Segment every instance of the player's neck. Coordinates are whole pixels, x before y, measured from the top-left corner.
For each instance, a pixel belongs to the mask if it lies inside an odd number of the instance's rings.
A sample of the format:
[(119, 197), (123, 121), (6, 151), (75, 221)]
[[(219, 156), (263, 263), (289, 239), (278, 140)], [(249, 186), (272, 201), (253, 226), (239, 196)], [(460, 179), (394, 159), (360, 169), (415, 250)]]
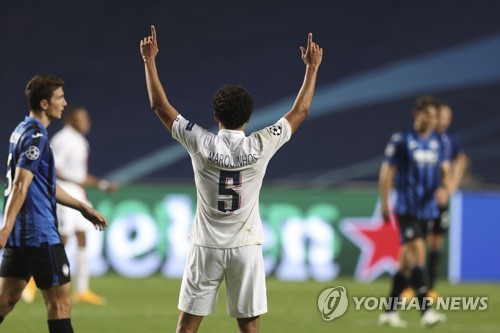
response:
[(42, 124), (42, 125), (46, 128), (50, 125), (51, 121), (45, 112), (38, 112), (30, 111), (30, 112), (29, 116), (32, 117), (37, 118)]
[(423, 131), (417, 131), (418, 134), (421, 138), (426, 139), (432, 134), (433, 130), (431, 129)]
[(244, 131), (246, 123), (242, 125), (243, 126), (237, 128), (231, 129), (226, 128), (221, 122), (217, 123), (219, 124), (219, 130), (224, 130), (222, 129), (229, 130), (240, 131)]

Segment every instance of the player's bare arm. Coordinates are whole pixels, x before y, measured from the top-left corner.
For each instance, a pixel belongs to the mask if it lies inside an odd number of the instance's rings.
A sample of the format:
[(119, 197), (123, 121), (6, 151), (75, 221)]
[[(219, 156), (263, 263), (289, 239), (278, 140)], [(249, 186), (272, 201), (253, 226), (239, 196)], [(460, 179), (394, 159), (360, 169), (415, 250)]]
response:
[(104, 191), (108, 193), (115, 193), (118, 188), (118, 184), (109, 181), (105, 179), (99, 178), (89, 173), (88, 173), (86, 179), (82, 185), (82, 186), (86, 188), (89, 187), (93, 187), (97, 188), (102, 191)]
[(448, 203), (449, 197), (451, 193), (451, 179), (450, 164), (449, 162), (445, 162), (441, 164), (442, 176), (441, 186), (437, 189), (435, 194), (436, 200), (439, 206), (441, 207), (445, 207)]
[(451, 166), (451, 170), (450, 190), (450, 194), (457, 190), (461, 183), (465, 173), (469, 160), (467, 156), (464, 152), (460, 152), (457, 156), (453, 161)]
[(144, 63), (147, 88), (151, 107), (155, 112), (168, 130), (172, 131), (172, 125), (179, 113), (177, 111), (169, 102), (158, 75), (155, 60), (159, 51), (155, 26), (151, 26), (151, 35), (140, 41), (140, 50)]
[(106, 219), (96, 210), (92, 208), (86, 204), (78, 200), (71, 196), (66, 192), (58, 185), (56, 185), (56, 199), (58, 203), (63, 205), (77, 210), (88, 220), (93, 224), (96, 229), (101, 231), (104, 230), (107, 225)]
[(392, 188), (393, 184), (393, 179), (396, 172), (396, 167), (386, 162), (383, 162), (380, 169), (379, 178), (379, 190), (380, 192), (382, 216), (385, 222), (391, 221), (391, 214), (389, 204), (389, 200), (390, 192)]
[(284, 116), (289, 122), (292, 129), (292, 133), (294, 133), (306, 118), (309, 112), (313, 97), (317, 76), (317, 72), (322, 61), (323, 51), (318, 44), (314, 42), (312, 33), (309, 33), (308, 37), (307, 48), (300, 46), (302, 60), (306, 66), (306, 70), (304, 80), (294, 103), (290, 111)]
[(3, 224), (2, 229), (0, 229), (0, 249), (4, 248), (7, 242), (7, 240), (14, 226), (17, 215), (21, 209), (25, 201), (28, 189), (33, 179), (33, 173), (25, 168), (16, 167), (15, 176), (12, 185), (12, 189), (4, 209)]

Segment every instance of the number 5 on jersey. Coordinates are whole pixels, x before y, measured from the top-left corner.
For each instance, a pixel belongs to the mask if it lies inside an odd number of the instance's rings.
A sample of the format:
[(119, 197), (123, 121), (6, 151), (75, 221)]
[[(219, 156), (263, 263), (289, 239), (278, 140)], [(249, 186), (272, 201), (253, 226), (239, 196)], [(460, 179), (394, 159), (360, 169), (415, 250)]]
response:
[(232, 212), (240, 208), (241, 201), (240, 196), (234, 189), (241, 187), (241, 172), (235, 171), (221, 171), (219, 181), (219, 198), (223, 200), (218, 200), (218, 210), (222, 212)]

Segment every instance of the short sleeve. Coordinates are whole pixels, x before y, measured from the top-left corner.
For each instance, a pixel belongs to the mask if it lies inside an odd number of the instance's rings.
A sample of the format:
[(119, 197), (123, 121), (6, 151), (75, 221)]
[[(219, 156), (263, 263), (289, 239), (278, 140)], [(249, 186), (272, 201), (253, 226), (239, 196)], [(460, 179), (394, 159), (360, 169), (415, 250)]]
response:
[(272, 155), (287, 142), (289, 141), (291, 137), (292, 131), (291, 127), (287, 119), (281, 118), (274, 124), (256, 132), (252, 134), (260, 137), (261, 140), (265, 149), (269, 151), (270, 155)]
[(441, 141), (442, 159), (443, 162), (448, 162), (451, 160), (452, 156), (452, 143), (448, 135), (443, 134), (441, 137)]
[(20, 141), (21, 145), (20, 150), (20, 154), (16, 166), (19, 167), (30, 170), (34, 173), (37, 171), (41, 160), (43, 159), (43, 155), (46, 153), (46, 149), (48, 145), (48, 139), (46, 135), (37, 131), (29, 133), (25, 133), (25, 139)]
[(172, 126), (172, 137), (183, 145), (190, 155), (194, 155), (198, 153), (200, 149), (199, 144), (207, 134), (209, 136), (209, 132), (205, 129), (199, 126), (193, 122), (189, 121), (180, 115), (178, 115), (174, 122)]
[(451, 145), (451, 159), (453, 160), (460, 154), (464, 152), (464, 150), (460, 139), (458, 135), (457, 134), (453, 134), (448, 137), (450, 137)]
[(400, 157), (402, 152), (402, 148), (404, 145), (404, 136), (399, 131), (398, 133), (394, 133), (391, 137), (385, 148), (384, 153), (384, 160), (388, 163), (392, 165), (395, 165)]

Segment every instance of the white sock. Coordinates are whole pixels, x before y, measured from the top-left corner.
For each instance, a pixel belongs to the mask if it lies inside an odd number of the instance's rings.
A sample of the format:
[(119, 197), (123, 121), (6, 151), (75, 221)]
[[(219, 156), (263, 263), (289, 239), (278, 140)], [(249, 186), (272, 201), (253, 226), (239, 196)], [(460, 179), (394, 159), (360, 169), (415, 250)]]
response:
[(85, 291), (89, 289), (89, 266), (87, 254), (86, 247), (78, 247), (76, 257), (76, 279), (75, 277), (76, 284), (76, 288), (77, 292)]

